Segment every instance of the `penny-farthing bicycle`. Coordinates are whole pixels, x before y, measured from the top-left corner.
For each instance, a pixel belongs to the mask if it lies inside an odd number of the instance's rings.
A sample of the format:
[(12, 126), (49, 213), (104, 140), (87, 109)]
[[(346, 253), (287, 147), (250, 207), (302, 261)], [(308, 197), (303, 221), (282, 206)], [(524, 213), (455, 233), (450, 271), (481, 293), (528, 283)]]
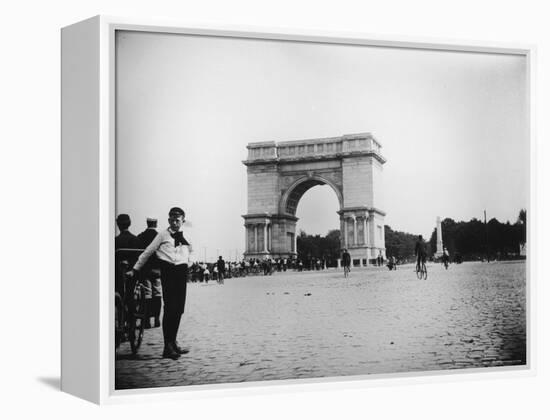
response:
[(425, 262), (426, 261), (422, 260), (421, 263), (416, 265), (416, 274), (418, 279), (423, 280), (421, 279), (427, 280), (428, 274)]

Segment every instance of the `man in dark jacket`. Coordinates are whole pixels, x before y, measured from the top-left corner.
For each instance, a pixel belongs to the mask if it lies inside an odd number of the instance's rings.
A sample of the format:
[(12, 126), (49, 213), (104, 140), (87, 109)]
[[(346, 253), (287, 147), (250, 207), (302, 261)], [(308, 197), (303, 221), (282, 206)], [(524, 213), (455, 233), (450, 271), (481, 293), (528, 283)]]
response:
[(158, 233), (156, 229), (157, 227), (157, 219), (151, 218), (147, 218), (146, 221), (147, 225), (147, 229), (146, 229), (138, 235), (138, 239), (140, 243), (140, 248), (144, 249), (151, 243)]
[(344, 269), (345, 273), (350, 271), (351, 261), (351, 256), (346, 248), (343, 250), (342, 259), (342, 265)]
[(219, 258), (217, 262), (218, 274), (218, 283), (223, 283), (223, 279), (224, 281), (226, 267), (225, 266), (225, 262), (222, 257), (223, 256), (219, 256)]
[(137, 259), (137, 256), (135, 252), (127, 251), (133, 249), (139, 249), (139, 242), (136, 236), (132, 234), (129, 230), (131, 223), (130, 218), (128, 214), (119, 214), (116, 219), (116, 223), (120, 233), (115, 238), (115, 261), (116, 265), (115, 276), (115, 291), (122, 297), (124, 294), (124, 282), (123, 273), (127, 268), (129, 266), (133, 265)]
[(115, 237), (115, 251), (122, 248), (131, 249), (139, 249), (137, 237), (130, 232), (129, 229), (131, 222), (130, 218), (128, 214), (119, 214), (116, 220), (117, 226), (120, 232), (118, 236)]
[(422, 235), (419, 235), (415, 247), (415, 254), (417, 258), (416, 267), (417, 271), (420, 270), (421, 265), (419, 264), (424, 263), (425, 263), (427, 254), (426, 250), (426, 246), (423, 239)]

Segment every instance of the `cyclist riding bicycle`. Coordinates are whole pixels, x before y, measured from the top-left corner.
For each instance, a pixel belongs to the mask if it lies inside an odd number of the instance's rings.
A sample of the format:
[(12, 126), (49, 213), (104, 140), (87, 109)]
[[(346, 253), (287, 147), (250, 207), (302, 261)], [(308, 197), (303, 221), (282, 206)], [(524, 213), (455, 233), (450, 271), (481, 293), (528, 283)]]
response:
[(442, 261), (445, 267), (446, 268), (447, 268), (450, 260), (449, 254), (447, 249), (444, 246), (443, 250)]
[(427, 252), (426, 251), (426, 245), (423, 239), (422, 235), (419, 235), (415, 247), (415, 255), (417, 259), (416, 266), (417, 271), (419, 271), (421, 266), (421, 263), (425, 264)]

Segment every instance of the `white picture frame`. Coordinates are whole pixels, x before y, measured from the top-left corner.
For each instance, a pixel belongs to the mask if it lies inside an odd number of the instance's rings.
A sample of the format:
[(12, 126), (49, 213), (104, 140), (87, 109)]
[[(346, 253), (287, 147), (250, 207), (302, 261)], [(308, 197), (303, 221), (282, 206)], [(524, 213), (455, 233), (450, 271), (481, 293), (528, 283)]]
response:
[(211, 385), (120, 391), (114, 390), (114, 316), (113, 312), (114, 262), (115, 166), (114, 87), (115, 34), (117, 30), (310, 42), (488, 53), (516, 54), (526, 57), (528, 72), (528, 118), (530, 153), (530, 188), (528, 209), (531, 222), (528, 231), (528, 241), (533, 244), (533, 227), (537, 220), (534, 189), (535, 149), (533, 125), (534, 67), (535, 48), (531, 45), (503, 45), (495, 43), (381, 37), (370, 35), (304, 31), (287, 32), (275, 29), (221, 26), (200, 27), (155, 21), (97, 16), (62, 29), (62, 323), (62, 363), (61, 386), (63, 391), (99, 404), (130, 401), (138, 399), (183, 398), (199, 392), (212, 395), (272, 392), (282, 389), (329, 389), (335, 386), (365, 386), (410, 383), (426, 380), (447, 380), (449, 374), (455, 380), (465, 380), (482, 376), (501, 377), (533, 375), (535, 371), (535, 358), (533, 342), (533, 296), (536, 279), (534, 253), (530, 248), (527, 269), (527, 366), (502, 368), (481, 373), (475, 370), (377, 375), (253, 383)]

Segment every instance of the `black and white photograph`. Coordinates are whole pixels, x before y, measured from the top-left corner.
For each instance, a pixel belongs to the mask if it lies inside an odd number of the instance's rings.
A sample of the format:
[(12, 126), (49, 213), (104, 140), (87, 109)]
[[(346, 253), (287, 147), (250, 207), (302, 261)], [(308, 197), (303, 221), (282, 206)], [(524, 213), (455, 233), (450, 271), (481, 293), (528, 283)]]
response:
[(115, 211), (110, 222), (116, 226), (114, 276), (114, 390), (333, 378), (518, 369), (528, 368), (528, 288), (530, 167), (528, 64), (525, 55), (392, 46), (117, 30), (115, 34)]

